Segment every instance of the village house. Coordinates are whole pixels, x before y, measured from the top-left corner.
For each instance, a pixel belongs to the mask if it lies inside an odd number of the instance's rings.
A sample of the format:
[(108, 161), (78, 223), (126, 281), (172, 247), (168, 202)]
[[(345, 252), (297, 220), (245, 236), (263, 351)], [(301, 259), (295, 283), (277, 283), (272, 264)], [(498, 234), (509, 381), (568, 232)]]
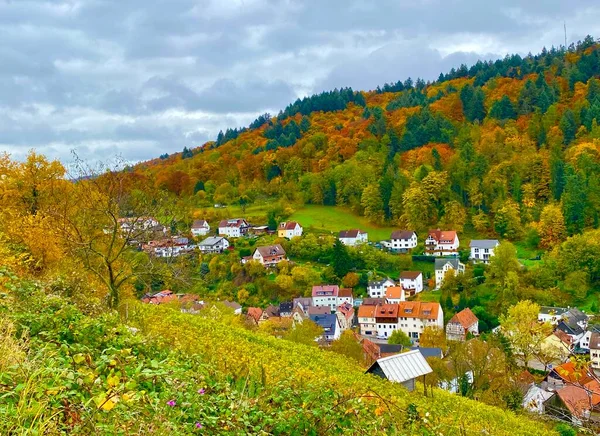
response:
[(395, 282), (389, 278), (381, 280), (369, 281), (368, 286), (368, 291), (369, 297), (374, 298), (385, 298), (386, 289), (393, 286), (397, 286)]
[(439, 229), (434, 230), (430, 230), (427, 238), (425, 242), (425, 252), (427, 255), (438, 256), (454, 256), (458, 255), (459, 241), (456, 231), (442, 231)]
[(479, 335), (478, 324), (478, 319), (471, 310), (470, 308), (466, 308), (455, 314), (450, 320), (446, 326), (446, 336), (448, 340), (457, 341), (465, 341), (469, 333), (475, 336)]
[(249, 307), (247, 310), (247, 319), (253, 324), (258, 325), (258, 324), (261, 319), (263, 312), (264, 311), (260, 308), (256, 307)]
[(194, 220), (192, 225), (191, 228), (191, 232), (194, 237), (203, 236), (207, 235), (210, 231), (210, 226), (206, 220)]
[(340, 232), (338, 238), (344, 245), (349, 246), (353, 246), (364, 243), (368, 242), (368, 234), (359, 229), (354, 229), (352, 230), (346, 230)]
[(600, 371), (600, 333), (593, 332), (590, 339), (589, 343), (590, 357), (590, 364), (591, 368), (595, 371)]
[(364, 304), (358, 307), (358, 321), (360, 329), (360, 333), (362, 336), (373, 337), (377, 336), (377, 332), (375, 314), (377, 307), (376, 305), (364, 305)]
[(234, 238), (238, 238), (246, 234), (250, 226), (249, 225), (246, 220), (237, 218), (239, 219), (234, 219), (224, 220), (220, 221), (218, 228), (218, 235), (223, 236)]
[(398, 311), (399, 307), (398, 304), (383, 304), (376, 307), (375, 315), (376, 321), (377, 338), (386, 339), (398, 328)]
[(332, 312), (331, 308), (328, 306), (309, 306), (307, 312), (308, 316), (318, 315), (331, 314)]
[(281, 302), (279, 306), (279, 312), (281, 317), (291, 317), (293, 309), (293, 302)]
[(438, 328), (443, 330), (444, 326), (443, 319), (443, 311), (440, 304), (435, 302), (430, 302), (407, 301), (399, 303), (398, 318), (398, 328), (404, 332), (413, 342), (418, 342), (421, 334), (426, 327)]
[(310, 297), (298, 297), (293, 299), (293, 307), (294, 309), (298, 307), (307, 315), (308, 315), (308, 309), (312, 304), (312, 298)]
[(168, 290), (164, 290), (151, 295), (147, 294), (142, 297), (141, 300), (143, 303), (152, 304), (162, 304), (177, 300), (177, 295), (172, 292), (174, 291)]
[(234, 314), (238, 315), (242, 313), (242, 306), (238, 303), (234, 301), (233, 302), (227, 301), (229, 300), (225, 300), (222, 302), (224, 306), (228, 307), (228, 308), (233, 310)]
[(563, 314), (567, 312), (568, 308), (555, 307), (541, 306), (538, 315), (538, 321), (543, 322), (548, 322), (554, 325), (558, 324), (562, 318)]
[(280, 244), (274, 244), (276, 245), (258, 247), (255, 251), (252, 257), (253, 260), (257, 261), (266, 267), (271, 267), (275, 266), (280, 262), (286, 259), (286, 252)]
[(341, 328), (338, 317), (334, 314), (326, 314), (324, 315), (311, 315), (310, 319), (323, 329), (324, 333), (321, 339), (323, 339), (328, 342), (339, 339), (341, 332)]
[(400, 383), (410, 391), (414, 391), (415, 387), (415, 380), (421, 377), (425, 380), (425, 376), (433, 371), (419, 350), (413, 350), (405, 353), (395, 354), (391, 356), (382, 358), (373, 363), (366, 373), (370, 373), (394, 382)]
[(291, 319), (292, 318), (293, 325), (300, 324), (306, 319), (308, 319), (308, 314), (300, 307), (302, 306), (297, 306), (292, 309)]
[(557, 330), (543, 340), (540, 346), (541, 351), (547, 356), (552, 356), (561, 363), (565, 362), (571, 354), (573, 347), (572, 338), (564, 332)]
[(353, 327), (354, 323), (354, 317), (355, 313), (354, 308), (350, 303), (345, 302), (339, 306), (336, 311), (336, 315), (338, 318), (340, 326), (342, 332)]
[(210, 237), (205, 239), (198, 244), (198, 248), (201, 252), (206, 254), (213, 253), (221, 253), (229, 248), (230, 244), (225, 238), (218, 236)]
[(588, 329), (584, 334), (580, 340), (578, 346), (579, 350), (583, 352), (589, 352), (590, 347), (591, 337), (593, 333), (600, 333), (600, 326), (592, 325), (587, 327), (589, 328)]
[(342, 304), (347, 302), (352, 306), (354, 302), (352, 292), (352, 290), (345, 288), (341, 289), (336, 285), (326, 285), (324, 286), (313, 286), (312, 291), (312, 306), (325, 306), (329, 307), (330, 311), (333, 312)]
[(399, 230), (392, 232), (389, 247), (392, 251), (396, 252), (405, 253), (411, 250), (417, 246), (417, 233), (411, 230)]
[(368, 306), (375, 306), (383, 304), (385, 304), (385, 298), (364, 298), (362, 301), (361, 305)]
[(534, 413), (541, 414), (545, 413), (545, 409), (544, 404), (554, 395), (554, 392), (549, 392), (536, 385), (535, 383), (531, 383), (528, 389), (523, 398), (522, 407), (529, 412)]
[(442, 285), (445, 277), (447, 273), (451, 271), (456, 275), (464, 273), (465, 269), (465, 265), (461, 263), (459, 259), (435, 258), (435, 279), (436, 289), (439, 289)]
[(165, 238), (157, 240), (152, 240), (147, 243), (142, 245), (142, 250), (157, 257), (166, 258), (175, 257), (189, 252), (193, 250), (194, 246), (190, 244), (188, 238), (176, 236), (169, 238)]
[(588, 317), (580, 310), (576, 308), (571, 308), (562, 315), (562, 319), (558, 322), (556, 329), (561, 331), (571, 336), (574, 345), (578, 345), (580, 341), (583, 337), (587, 328)]
[(494, 240), (471, 240), (470, 245), (470, 255), (469, 259), (475, 262), (482, 262), (487, 264), (492, 256), (494, 256), (494, 250), (499, 244), (498, 240), (492, 239)]
[(135, 230), (136, 231), (161, 230), (165, 230), (155, 218), (146, 216), (136, 217), (119, 218), (118, 222), (122, 231), (127, 232)]
[(289, 221), (291, 222), (281, 222), (278, 227), (278, 237), (282, 238), (293, 239), (291, 238), (302, 236), (303, 232), (303, 229), (298, 222)]
[(400, 286), (393, 286), (386, 289), (385, 299), (387, 303), (392, 304), (397, 304), (401, 302), (401, 301), (405, 301), (405, 294), (404, 289)]
[(279, 307), (274, 305), (269, 305), (262, 313), (260, 318), (259, 319), (259, 323), (272, 319), (280, 318), (280, 316)]
[(400, 283), (402, 287), (405, 291), (407, 297), (409, 296), (413, 296), (423, 291), (423, 274), (419, 271), (403, 271), (400, 275)]

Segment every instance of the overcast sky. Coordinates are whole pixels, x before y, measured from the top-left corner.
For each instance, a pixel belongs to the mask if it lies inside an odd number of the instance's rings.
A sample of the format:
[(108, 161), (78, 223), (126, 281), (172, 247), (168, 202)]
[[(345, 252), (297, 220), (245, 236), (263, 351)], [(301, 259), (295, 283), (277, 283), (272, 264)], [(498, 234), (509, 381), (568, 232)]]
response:
[(564, 41), (563, 20), (566, 24), (569, 43), (583, 38), (587, 33), (600, 38), (600, 2), (577, 0), (472, 0), (372, 0), (0, 0), (0, 148), (21, 159), (31, 148), (68, 162), (71, 149), (86, 159), (97, 160), (120, 154), (129, 161), (145, 160), (213, 140), (220, 129), (246, 125), (266, 110), (274, 114), (300, 96), (344, 86), (371, 90), (382, 83), (419, 77), (434, 79), (454, 66), (513, 53), (539, 52), (543, 46), (558, 46)]

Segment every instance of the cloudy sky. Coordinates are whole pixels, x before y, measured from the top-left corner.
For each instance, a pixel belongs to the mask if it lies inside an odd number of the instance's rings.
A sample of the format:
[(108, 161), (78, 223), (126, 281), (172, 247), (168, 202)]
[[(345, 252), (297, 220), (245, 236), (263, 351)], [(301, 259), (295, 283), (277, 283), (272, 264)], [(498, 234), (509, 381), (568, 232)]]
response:
[(220, 129), (246, 125), (264, 111), (276, 113), (299, 96), (343, 86), (371, 90), (382, 83), (419, 77), (433, 79), (453, 66), (514, 53), (538, 52), (543, 46), (559, 45), (564, 41), (563, 24), (566, 20), (569, 43), (590, 34), (600, 38), (600, 3), (595, 0), (472, 0), (132, 0), (0, 0), (0, 149), (20, 159), (32, 148), (68, 162), (72, 149), (88, 160), (102, 159), (119, 154), (129, 161), (143, 160), (213, 140)]

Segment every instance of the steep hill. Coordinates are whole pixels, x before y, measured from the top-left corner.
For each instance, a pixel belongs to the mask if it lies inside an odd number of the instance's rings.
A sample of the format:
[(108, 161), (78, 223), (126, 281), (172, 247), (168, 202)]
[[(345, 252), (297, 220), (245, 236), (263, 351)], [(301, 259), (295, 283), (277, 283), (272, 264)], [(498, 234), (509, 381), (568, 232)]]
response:
[(47, 296), (43, 285), (18, 279), (2, 270), (0, 274), (0, 354), (0, 415), (0, 433), (5, 434), (248, 434), (344, 434), (553, 435), (552, 425), (437, 390), (425, 398), (421, 392), (410, 393), (400, 386), (364, 374), (354, 363), (334, 353), (249, 331), (241, 327), (233, 314), (207, 309), (203, 315), (188, 315), (169, 308), (131, 304), (121, 320), (116, 312), (83, 312), (67, 298), (54, 295)]
[(494, 62), (482, 62), (443, 74), (433, 83), (408, 80), (366, 92), (341, 89), (298, 100), (272, 118), (266, 113), (246, 128), (230, 130), (220, 134), (216, 141), (192, 150), (137, 165), (133, 172), (151, 183), (193, 200), (195, 205), (246, 203), (261, 198), (282, 198), (297, 204), (345, 205), (374, 222), (388, 222), (421, 228), (442, 223), (461, 229), (464, 224), (473, 225), (477, 230), (511, 238), (521, 237), (524, 225), (538, 221), (545, 205), (559, 200), (570, 235), (597, 224), (600, 207), (600, 188), (595, 181), (600, 170), (598, 142), (600, 135), (597, 121), (600, 116), (600, 51), (592, 37), (567, 49), (543, 50), (540, 54), (523, 58), (515, 54)]

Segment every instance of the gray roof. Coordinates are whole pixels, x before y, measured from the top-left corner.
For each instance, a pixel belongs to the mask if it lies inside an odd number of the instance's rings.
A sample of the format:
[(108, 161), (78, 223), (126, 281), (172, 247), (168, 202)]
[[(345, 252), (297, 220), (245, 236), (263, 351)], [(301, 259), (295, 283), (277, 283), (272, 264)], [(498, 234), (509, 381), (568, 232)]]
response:
[(437, 270), (442, 269), (448, 262), (452, 265), (454, 269), (458, 269), (459, 267), (459, 263), (460, 263), (459, 259), (443, 258), (436, 258), (435, 261), (435, 270)]
[(385, 278), (380, 280), (377, 280), (369, 281), (368, 284), (369, 287), (374, 286), (382, 286), (385, 282), (389, 281), (395, 284), (394, 280), (388, 277)]
[(586, 314), (577, 308), (571, 308), (566, 312), (564, 313), (563, 317), (573, 321), (576, 322), (587, 321), (588, 317)]
[(420, 351), (422, 355), (426, 358), (430, 357), (434, 357), (441, 358), (442, 356), (442, 352), (441, 348), (431, 347), (420, 347), (414, 346), (409, 348), (412, 350), (416, 350)]
[(198, 244), (200, 246), (213, 246), (220, 243), (220, 242), (225, 239), (222, 237), (208, 237)]
[(488, 240), (471, 240), (470, 245), (471, 248), (475, 247), (476, 248), (488, 249), (492, 249), (499, 245), (499, 241), (495, 239), (490, 239)]
[(369, 368), (368, 372), (376, 366), (379, 366), (388, 380), (401, 383), (428, 374), (433, 371), (419, 350), (414, 350), (408, 352), (379, 359)]
[(545, 306), (541, 306), (540, 309), (540, 313), (543, 314), (549, 315), (551, 314), (556, 316), (560, 316), (569, 310), (567, 308), (555, 307)]

